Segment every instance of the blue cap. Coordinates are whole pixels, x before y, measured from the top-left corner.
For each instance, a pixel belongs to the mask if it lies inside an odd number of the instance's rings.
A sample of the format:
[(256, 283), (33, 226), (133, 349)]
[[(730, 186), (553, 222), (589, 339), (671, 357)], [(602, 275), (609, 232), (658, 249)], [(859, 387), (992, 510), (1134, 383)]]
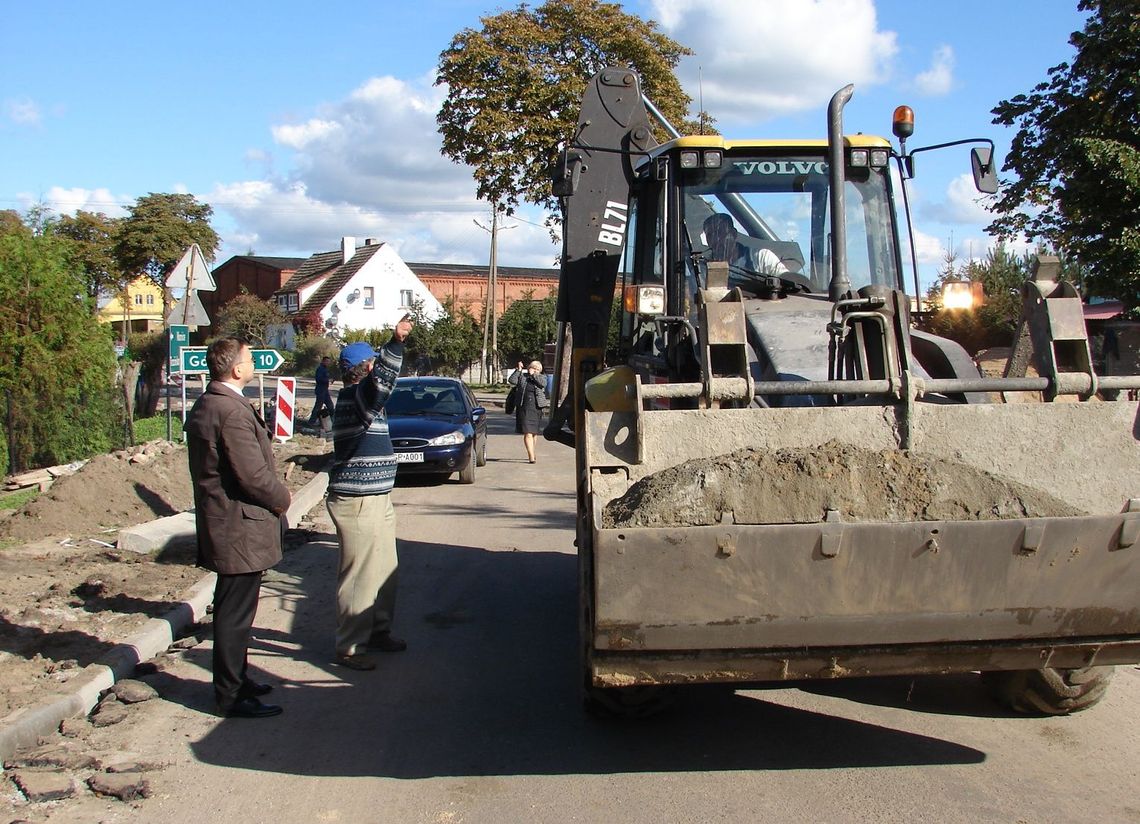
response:
[(342, 370), (350, 369), (365, 361), (375, 357), (376, 353), (368, 343), (362, 342), (357, 342), (345, 346), (340, 353), (339, 364)]

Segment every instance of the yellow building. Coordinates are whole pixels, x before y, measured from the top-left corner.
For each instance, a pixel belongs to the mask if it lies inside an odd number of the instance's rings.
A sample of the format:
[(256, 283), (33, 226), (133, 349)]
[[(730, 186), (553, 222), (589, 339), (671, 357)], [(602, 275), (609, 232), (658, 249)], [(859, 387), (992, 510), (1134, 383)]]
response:
[(162, 290), (149, 277), (141, 276), (130, 283), (124, 293), (118, 294), (100, 299), (97, 317), (102, 322), (111, 324), (119, 341), (125, 340), (124, 329), (128, 330), (127, 335), (133, 333), (159, 331), (163, 330), (163, 309)]

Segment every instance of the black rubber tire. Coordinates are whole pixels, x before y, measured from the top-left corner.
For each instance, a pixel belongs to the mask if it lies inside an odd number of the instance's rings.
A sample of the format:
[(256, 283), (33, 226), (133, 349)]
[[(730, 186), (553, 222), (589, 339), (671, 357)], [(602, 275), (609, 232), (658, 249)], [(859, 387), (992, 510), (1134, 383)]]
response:
[(677, 700), (677, 689), (673, 686), (644, 686), (612, 688), (585, 687), (583, 695), (583, 706), (592, 716), (603, 719), (641, 719), (651, 717), (668, 710), (674, 706)]
[(477, 460), (474, 448), (466, 466), (459, 471), (459, 482), (462, 484), (473, 484), (475, 480), (475, 474)]
[(1017, 712), (1038, 715), (1065, 715), (1086, 709), (1094, 705), (1103, 697), (1114, 673), (1114, 666), (1071, 669), (1048, 668), (1036, 670), (982, 672), (982, 681), (995, 699), (1003, 705)]

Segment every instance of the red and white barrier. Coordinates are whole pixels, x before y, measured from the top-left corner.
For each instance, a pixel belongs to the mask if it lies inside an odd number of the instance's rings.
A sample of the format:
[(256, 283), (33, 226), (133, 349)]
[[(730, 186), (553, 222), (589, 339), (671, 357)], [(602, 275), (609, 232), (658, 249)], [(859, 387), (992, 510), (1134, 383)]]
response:
[(296, 377), (278, 377), (277, 382), (276, 410), (274, 417), (274, 433), (276, 438), (282, 442), (292, 438), (294, 431)]

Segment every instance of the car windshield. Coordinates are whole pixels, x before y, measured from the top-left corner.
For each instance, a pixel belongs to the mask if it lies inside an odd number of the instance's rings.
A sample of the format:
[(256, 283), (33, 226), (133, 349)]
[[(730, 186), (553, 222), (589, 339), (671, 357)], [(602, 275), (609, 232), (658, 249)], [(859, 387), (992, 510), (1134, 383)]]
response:
[[(682, 175), (684, 231), (692, 254), (711, 260), (728, 261), (731, 284), (746, 288), (759, 275), (778, 275), (818, 293), (826, 293), (831, 274), (830, 247), (831, 222), (828, 165), (824, 156), (806, 152), (799, 154), (728, 154), (721, 168), (686, 170)], [(846, 175), (846, 226), (848, 274), (853, 290), (873, 283), (900, 288), (886, 169), (848, 168)]]
[(455, 386), (436, 384), (418, 384), (409, 386), (396, 386), (385, 405), (385, 410), (388, 415), (421, 415), (430, 414), (453, 415), (462, 414), (466, 411), (459, 391)]

